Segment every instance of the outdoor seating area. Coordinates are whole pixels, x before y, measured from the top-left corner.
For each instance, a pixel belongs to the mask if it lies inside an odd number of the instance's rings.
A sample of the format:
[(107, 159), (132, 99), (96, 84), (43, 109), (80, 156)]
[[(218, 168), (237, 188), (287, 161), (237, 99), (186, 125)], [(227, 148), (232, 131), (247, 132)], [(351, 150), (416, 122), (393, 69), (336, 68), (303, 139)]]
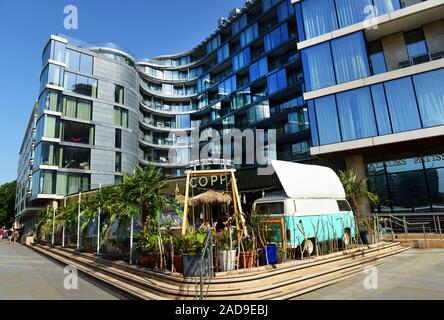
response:
[[(104, 187), (93, 192), (68, 197), (61, 208), (43, 210), (35, 231), (35, 241), (57, 247), (69, 248), (114, 260), (121, 260), (156, 272), (173, 274), (182, 277), (211, 277), (220, 272), (227, 272), (308, 259), (346, 250), (362, 248), (380, 241), (376, 218), (357, 219), (345, 199), (344, 189), (333, 171), (290, 163), (295, 174), (312, 170), (321, 170), (320, 174), (329, 178), (337, 190), (325, 188), (325, 196), (345, 200), (298, 200), (297, 192), (313, 192), (307, 184), (298, 190), (288, 184), (296, 178), (288, 174), (287, 162), (276, 161), (274, 165), (287, 196), (271, 196), (256, 200), (250, 212), (244, 213), (236, 182), (235, 169), (223, 168), (187, 171), (186, 185), (176, 185), (174, 195), (163, 194), (168, 181), (161, 170), (153, 167), (138, 170), (134, 176), (126, 176), (122, 185), (117, 187)], [(298, 208), (305, 206), (306, 213), (299, 216), (285, 208), (292, 208), (294, 202)], [(324, 207), (325, 214), (309, 215), (310, 210), (319, 210)]]

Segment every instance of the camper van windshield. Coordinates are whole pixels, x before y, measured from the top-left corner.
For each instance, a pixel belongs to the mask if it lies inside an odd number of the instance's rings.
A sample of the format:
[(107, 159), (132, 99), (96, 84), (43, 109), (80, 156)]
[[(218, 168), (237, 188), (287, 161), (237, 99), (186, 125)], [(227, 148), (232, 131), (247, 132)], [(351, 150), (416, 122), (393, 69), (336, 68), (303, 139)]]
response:
[(258, 203), (256, 206), (256, 210), (258, 214), (283, 214), (284, 212), (284, 203), (282, 202), (270, 202), (268, 203)]

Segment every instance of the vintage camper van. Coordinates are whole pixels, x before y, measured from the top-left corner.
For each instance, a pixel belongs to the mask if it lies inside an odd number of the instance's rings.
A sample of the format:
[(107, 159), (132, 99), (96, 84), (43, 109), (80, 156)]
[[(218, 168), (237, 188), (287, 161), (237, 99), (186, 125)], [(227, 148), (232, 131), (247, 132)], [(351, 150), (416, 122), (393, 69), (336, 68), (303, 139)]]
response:
[(345, 191), (338, 177), (332, 169), (324, 167), (299, 164), (281, 161), (272, 161), (272, 165), (281, 183), (283, 189), (281, 194), (266, 196), (255, 201), (253, 207), (258, 214), (270, 214), (267, 224), (273, 229), (273, 240), (289, 248), (305, 248), (304, 251), (310, 254), (314, 253), (315, 244), (331, 240), (340, 240), (346, 246), (350, 244), (351, 238), (356, 236), (355, 218), (349, 204), (345, 198)]

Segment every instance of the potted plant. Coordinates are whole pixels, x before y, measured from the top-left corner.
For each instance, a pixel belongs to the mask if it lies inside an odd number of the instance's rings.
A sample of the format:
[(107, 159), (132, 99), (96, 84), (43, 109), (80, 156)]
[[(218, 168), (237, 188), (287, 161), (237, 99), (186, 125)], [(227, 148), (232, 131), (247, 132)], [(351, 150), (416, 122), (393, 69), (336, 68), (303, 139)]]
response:
[(256, 251), (255, 239), (252, 237), (247, 237), (243, 239), (242, 240), (242, 246), (243, 250), (240, 251), (239, 256), (239, 268), (251, 268), (254, 266), (256, 259), (257, 256)]
[(220, 271), (230, 271), (235, 269), (236, 251), (235, 245), (237, 241), (233, 241), (232, 236), (231, 230), (226, 230), (219, 235), (217, 239), (218, 248), (219, 250), (217, 256), (219, 264)]
[(211, 265), (210, 256), (207, 251), (204, 253), (206, 241), (209, 234), (208, 229), (204, 227), (198, 229), (193, 232), (187, 233), (184, 237), (184, 244), (182, 258), (183, 256), (183, 272), (184, 276), (189, 277), (196, 277), (201, 275), (201, 269), (203, 276), (208, 276), (211, 272)]
[(277, 244), (271, 241), (276, 241), (277, 231), (273, 226), (266, 226), (264, 221), (261, 226), (262, 240), (262, 247), (259, 251), (259, 264), (262, 265), (277, 264), (277, 248), (278, 248)]
[(172, 262), (174, 266), (175, 271), (179, 273), (183, 274), (183, 259), (184, 243), (184, 239), (181, 233), (176, 233), (172, 235), (171, 234), (170, 241), (172, 240)]
[(157, 222), (153, 219), (148, 219), (145, 224), (141, 231), (136, 234), (135, 237), (137, 240), (137, 244), (142, 250), (141, 254), (139, 258), (139, 264), (144, 266), (152, 268), (158, 266), (158, 258), (160, 253), (159, 242), (159, 236)]
[(361, 235), (361, 238), (365, 244), (375, 244), (376, 242), (377, 228), (376, 230), (377, 223), (374, 217), (370, 216), (368, 217), (361, 218), (361, 219), (359, 223)]

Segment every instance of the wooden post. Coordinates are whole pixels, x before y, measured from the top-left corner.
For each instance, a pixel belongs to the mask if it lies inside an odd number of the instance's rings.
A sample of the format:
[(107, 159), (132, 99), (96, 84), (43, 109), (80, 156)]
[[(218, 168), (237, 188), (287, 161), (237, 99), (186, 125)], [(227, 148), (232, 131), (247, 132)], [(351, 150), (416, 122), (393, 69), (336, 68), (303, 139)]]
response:
[(183, 218), (182, 235), (185, 235), (187, 231), (188, 207), (189, 196), (190, 178), (190, 174), (191, 174), (188, 170), (187, 174), (186, 183), (185, 200), (184, 207)]
[(236, 217), (237, 229), (239, 230), (238, 218), (240, 218), (243, 228), (243, 232), (246, 237), (248, 235), (246, 227), (245, 218), (244, 218), (242, 210), (240, 197), (238, 197), (238, 191), (237, 184), (234, 173), (234, 170), (231, 171), (232, 184), (233, 202), (237, 201), (236, 202), (238, 210), (238, 217)]

